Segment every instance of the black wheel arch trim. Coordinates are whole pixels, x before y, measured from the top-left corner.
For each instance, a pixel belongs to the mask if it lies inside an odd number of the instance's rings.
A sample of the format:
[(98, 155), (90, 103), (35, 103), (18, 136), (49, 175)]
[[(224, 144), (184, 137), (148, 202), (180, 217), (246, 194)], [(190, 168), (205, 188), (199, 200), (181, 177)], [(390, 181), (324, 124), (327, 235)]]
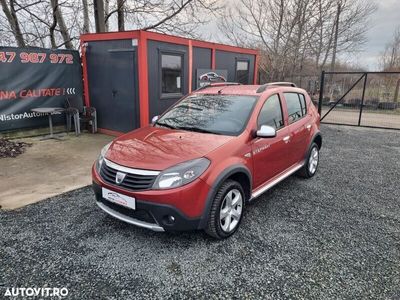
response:
[(317, 132), (312, 136), (311, 141), (308, 147), (307, 151), (305, 155), (305, 161), (307, 161), (309, 153), (310, 153), (312, 145), (314, 144), (317, 137), (319, 137), (321, 140), (321, 147), (319, 149), (323, 148), (322, 147), (322, 136), (319, 130), (318, 132)]
[(320, 150), (322, 147), (322, 143), (323, 139), (320, 131), (319, 131), (317, 132), (316, 132), (313, 136), (311, 140), (310, 146), (314, 143), (317, 137), (319, 137), (321, 139), (321, 143)]
[[(205, 207), (199, 223), (199, 229), (204, 229), (207, 225), (208, 220), (213, 200), (219, 188), (224, 181), (233, 175), (240, 173), (246, 175), (248, 179), (250, 184), (249, 189), (251, 195), (252, 188), (252, 178), (250, 170), (245, 166), (241, 164), (236, 164), (227, 168), (219, 174), (217, 178), (211, 187), (206, 199), (205, 203)], [(250, 199), (245, 199), (248, 200)]]

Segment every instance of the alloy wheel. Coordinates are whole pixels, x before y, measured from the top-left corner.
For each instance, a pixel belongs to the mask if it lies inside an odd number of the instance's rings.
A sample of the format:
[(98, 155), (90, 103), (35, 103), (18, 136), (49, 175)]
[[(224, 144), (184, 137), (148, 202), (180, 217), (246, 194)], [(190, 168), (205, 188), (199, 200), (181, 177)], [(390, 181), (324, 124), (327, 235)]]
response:
[(310, 154), (308, 165), (309, 170), (310, 174), (314, 174), (316, 171), (318, 165), (319, 159), (319, 152), (317, 147), (313, 147)]
[(223, 231), (227, 233), (232, 232), (236, 228), (239, 223), (242, 214), (243, 206), (243, 199), (242, 195), (238, 189), (232, 189), (225, 196), (221, 206), (220, 213), (220, 224)]

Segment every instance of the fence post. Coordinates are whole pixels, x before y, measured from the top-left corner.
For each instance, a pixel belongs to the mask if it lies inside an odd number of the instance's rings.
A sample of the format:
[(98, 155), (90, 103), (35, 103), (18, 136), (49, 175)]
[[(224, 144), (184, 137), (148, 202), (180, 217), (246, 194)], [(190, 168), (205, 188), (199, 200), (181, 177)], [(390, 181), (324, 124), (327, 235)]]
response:
[(320, 83), (320, 91), (318, 107), (318, 112), (321, 117), (322, 108), (322, 105), (324, 90), (325, 71), (323, 70), (321, 74)]
[(362, 94), (360, 110), (358, 124), (359, 127), (361, 125), (361, 121), (363, 109), (365, 94), (367, 82), (367, 77), (368, 73), (365, 73), (364, 76), (364, 81)]

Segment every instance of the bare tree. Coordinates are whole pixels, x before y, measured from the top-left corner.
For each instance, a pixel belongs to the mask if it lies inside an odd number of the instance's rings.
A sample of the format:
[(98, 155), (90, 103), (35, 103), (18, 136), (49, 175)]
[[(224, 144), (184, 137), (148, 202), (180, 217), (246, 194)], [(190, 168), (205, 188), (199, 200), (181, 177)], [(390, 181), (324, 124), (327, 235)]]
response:
[(150, 1), (146, 0), (118, 0), (110, 6), (109, 12), (104, 19), (108, 22), (117, 15), (117, 28), (120, 32), (126, 28), (133, 29), (151, 30), (161, 32), (165, 32), (192, 37), (199, 37), (201, 34), (198, 29), (202, 25), (206, 24), (222, 9), (221, 0), (154, 0)]
[(124, 31), (125, 29), (125, 25), (124, 8), (125, 0), (117, 0), (117, 8), (118, 26), (118, 31)]
[[(395, 30), (392, 39), (387, 43), (383, 52), (380, 58), (380, 66), (382, 71), (396, 72), (400, 72), (400, 25)], [(397, 75), (396, 77), (392, 76), (388, 76), (384, 78), (384, 79), (388, 87), (395, 85), (395, 88), (393, 102), (399, 102), (400, 84), (400, 79)]]
[(2, 7), (4, 13), (8, 21), (10, 27), (17, 43), (18, 47), (26, 47), (25, 43), (18, 18), (16, 12), (15, 6), (15, 2), (14, 0), (10, 0), (9, 3), (9, 8), (6, 1), (7, 0), (0, 0), (0, 3)]
[(58, 5), (58, 0), (51, 0), (52, 8), (52, 22), (49, 28), (49, 35), (52, 49), (53, 48), (57, 48), (57, 45), (55, 35), (55, 30), (57, 26), (57, 21), (56, 12)]
[[(109, 13), (110, 5), (110, 1), (108, 0), (103, 0), (104, 6), (104, 14), (105, 18)], [(106, 20), (106, 18), (105, 20), (105, 31), (108, 32), (109, 30), (109, 24)]]
[(310, 56), (314, 58), (314, 69), (320, 72), (325, 66), (329, 57), (331, 51), (333, 39), (333, 32), (334, 28), (332, 18), (333, 20), (333, 7), (334, 3), (331, 1), (321, 0), (317, 0), (316, 3), (315, 13), (311, 19), (311, 26), (312, 30), (305, 32), (305, 37), (307, 40), (307, 44), (310, 52)]
[(185, 9), (185, 7), (189, 5), (194, 0), (185, 0), (187, 1), (182, 1), (180, 5), (179, 5), (175, 8), (172, 9), (171, 13), (167, 15), (163, 18), (154, 24), (151, 25), (143, 28), (143, 30), (146, 30), (155, 29), (163, 24), (167, 23), (168, 21), (172, 19)]
[(61, 12), (58, 0), (50, 0), (51, 6), (53, 10), (53, 19), (55, 19), (55, 24), (59, 26), (60, 32), (64, 42), (63, 43), (66, 49), (73, 49), (73, 46), (71, 42), (71, 38), (64, 20), (64, 18)]
[(114, 9), (110, 11), (109, 6), (105, 14), (105, 23), (108, 24), (109, 24), (109, 20), (116, 12), (117, 14), (117, 18), (118, 18), (117, 22), (118, 26), (118, 31), (124, 31), (125, 29), (125, 2), (128, 2), (125, 0), (117, 0), (116, 2), (116, 6)]
[(90, 23), (89, 18), (89, 10), (88, 1), (86, 0), (82, 0), (83, 16), (83, 22), (82, 33), (88, 33), (90, 32), (90, 28), (89, 23)]
[(108, 0), (104, 8), (104, 0), (95, 0), (91, 1), (83, 0), (60, 1), (48, 0), (1, 0), (1, 5), (6, 4), (7, 12), (11, 12), (9, 2), (15, 4), (15, 13), (18, 14), (20, 29), (16, 29), (7, 21), (16, 19), (6, 17), (6, 13), (0, 14), (0, 33), (3, 43), (12, 37), (16, 40), (15, 35), (23, 39), (26, 45), (49, 47), (76, 47), (79, 34), (90, 32), (91, 20), (90, 16), (94, 15), (96, 31), (101, 32), (108, 30), (143, 29), (164, 32), (193, 37), (200, 37), (204, 34), (199, 30), (200, 25), (207, 24), (221, 7), (218, 3), (222, 0), (129, 0)]
[(381, 55), (380, 60), (380, 64), (382, 71), (400, 71), (400, 26), (398, 27), (397, 27), (394, 33), (391, 41), (386, 44), (385, 49)]
[(94, 13), (96, 29), (96, 32), (105, 32), (106, 30), (105, 23), (104, 4), (103, 0), (94, 0)]
[(323, 68), (330, 59), (332, 68), (335, 66), (338, 54), (346, 52), (357, 51), (362, 45), (365, 40), (368, 18), (375, 9), (375, 5), (370, 2), (359, 0), (265, 0), (243, 0), (230, 6), (219, 23), (220, 29), (231, 42), (239, 45), (252, 46), (256, 45), (261, 47), (262, 53), (268, 57), (261, 59), (260, 69), (267, 70), (269, 79), (280, 80), (297, 73), (301, 73), (310, 71), (314, 73)]
[(332, 51), (331, 68), (332, 72), (335, 68), (337, 53), (344, 50), (353, 50), (359, 45), (365, 44), (365, 36), (368, 26), (365, 26), (369, 16), (376, 10), (376, 6), (374, 2), (359, 0), (336, 0), (336, 11), (335, 18), (333, 46)]
[(96, 28), (96, 32), (103, 32), (107, 30), (131, 30), (142, 29), (199, 38), (204, 37), (204, 31), (200, 30), (201, 26), (209, 23), (222, 8), (222, 0), (106, 0), (95, 0), (91, 1), (85, 0), (70, 0), (66, 1), (56, 0), (0, 0), (3, 9), (0, 13), (0, 37), (3, 44), (11, 44), (60, 48), (58, 47), (77, 48), (80, 34), (90, 32), (90, 28)]

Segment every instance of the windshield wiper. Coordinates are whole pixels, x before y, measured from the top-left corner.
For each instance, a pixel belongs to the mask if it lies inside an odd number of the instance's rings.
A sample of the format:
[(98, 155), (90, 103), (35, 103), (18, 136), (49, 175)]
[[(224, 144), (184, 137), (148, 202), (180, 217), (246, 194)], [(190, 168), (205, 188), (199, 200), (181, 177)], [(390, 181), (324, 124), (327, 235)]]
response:
[(165, 127), (172, 129), (176, 129), (190, 131), (202, 133), (207, 133), (220, 135), (221, 134), (217, 132), (204, 129), (195, 127), (183, 126), (175, 126), (177, 127), (168, 124), (164, 122), (155, 122), (155, 125), (157, 125)]
[(157, 125), (165, 127), (172, 129), (177, 129), (177, 127), (175, 127), (164, 122), (155, 122), (155, 125)]
[(196, 132), (203, 133), (207, 133), (220, 135), (220, 133), (213, 131), (212, 131), (205, 129), (195, 127), (191, 127), (179, 126), (181, 127), (176, 127), (176, 129), (191, 131)]

